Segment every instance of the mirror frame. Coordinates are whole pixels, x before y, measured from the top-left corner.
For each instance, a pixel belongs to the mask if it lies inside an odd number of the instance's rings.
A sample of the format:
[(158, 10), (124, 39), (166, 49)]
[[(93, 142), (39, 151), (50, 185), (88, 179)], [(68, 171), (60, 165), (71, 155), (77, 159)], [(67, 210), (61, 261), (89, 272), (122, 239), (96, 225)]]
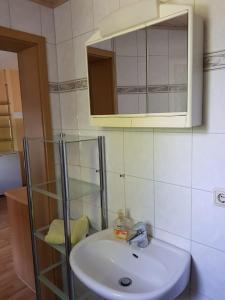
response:
[[(92, 126), (111, 127), (131, 127), (178, 128), (187, 128), (201, 125), (202, 119), (202, 97), (203, 75), (203, 23), (202, 19), (194, 14), (192, 6), (187, 5), (167, 4), (160, 4), (159, 11), (159, 18), (150, 21), (116, 33), (109, 36), (102, 37), (100, 30), (96, 31), (86, 43), (85, 46), (87, 75), (88, 72), (87, 47), (100, 42), (134, 31), (177, 17), (187, 13), (188, 15), (188, 73), (187, 96), (187, 112), (174, 112), (156, 113), (112, 115), (90, 115), (90, 122)], [(89, 78), (88, 81), (88, 96), (89, 92)], [(90, 95), (89, 97), (89, 105), (90, 103)]]

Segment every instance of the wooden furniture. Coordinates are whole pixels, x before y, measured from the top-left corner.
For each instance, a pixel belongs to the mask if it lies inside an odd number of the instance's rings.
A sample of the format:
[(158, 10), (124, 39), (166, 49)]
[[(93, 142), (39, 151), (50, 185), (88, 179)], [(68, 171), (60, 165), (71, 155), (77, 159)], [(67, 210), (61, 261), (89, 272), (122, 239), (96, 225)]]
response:
[(16, 274), (13, 265), (12, 247), (11, 238), (11, 229), (9, 225), (8, 215), (7, 202), (5, 197), (0, 197), (0, 264), (1, 268), (0, 277), (0, 299), (7, 299), (36, 300), (35, 293), (22, 282)]
[(16, 273), (21, 280), (29, 287), (33, 290), (35, 290), (34, 275), (32, 254), (31, 239), (31, 235), (29, 221), (28, 203), (27, 199), (27, 195), (26, 186), (21, 188), (15, 189), (7, 191), (5, 194), (7, 198), (7, 204), (8, 208), (9, 220), (11, 228), (11, 239), (13, 258), (14, 266)]

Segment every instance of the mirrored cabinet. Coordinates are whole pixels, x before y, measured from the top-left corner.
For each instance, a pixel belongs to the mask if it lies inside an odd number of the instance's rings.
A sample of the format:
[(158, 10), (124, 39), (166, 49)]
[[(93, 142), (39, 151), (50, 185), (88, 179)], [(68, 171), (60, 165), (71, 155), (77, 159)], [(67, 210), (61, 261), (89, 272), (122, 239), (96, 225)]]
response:
[(108, 37), (102, 37), (100, 30), (93, 35), (87, 44), (87, 58), (91, 121), (93, 125), (123, 127), (189, 127), (201, 125), (202, 85), (202, 20), (194, 14), (191, 6), (169, 5), (160, 5), (160, 17), (156, 20), (135, 27), (124, 32), (120, 32)]

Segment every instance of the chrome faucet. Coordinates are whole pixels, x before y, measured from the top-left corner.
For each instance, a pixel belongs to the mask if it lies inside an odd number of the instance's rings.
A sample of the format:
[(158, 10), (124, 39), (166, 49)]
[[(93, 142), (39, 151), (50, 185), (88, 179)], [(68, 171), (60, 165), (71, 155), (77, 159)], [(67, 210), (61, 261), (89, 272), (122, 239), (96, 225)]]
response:
[(145, 223), (141, 222), (139, 222), (135, 224), (132, 229), (133, 231), (137, 231), (135, 233), (129, 236), (127, 241), (131, 244), (134, 242), (136, 242), (138, 247), (143, 248), (147, 247), (149, 243), (148, 236), (147, 237), (147, 232)]

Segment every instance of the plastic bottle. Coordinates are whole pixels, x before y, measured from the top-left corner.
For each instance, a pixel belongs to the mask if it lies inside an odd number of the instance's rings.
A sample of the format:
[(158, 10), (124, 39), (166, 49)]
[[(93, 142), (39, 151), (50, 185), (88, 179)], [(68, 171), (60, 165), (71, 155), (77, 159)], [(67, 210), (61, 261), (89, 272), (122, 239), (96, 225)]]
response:
[(114, 222), (114, 233), (116, 237), (116, 238), (120, 239), (127, 240), (129, 233), (131, 225), (131, 221), (127, 216), (126, 218), (121, 210), (118, 213), (118, 217)]

